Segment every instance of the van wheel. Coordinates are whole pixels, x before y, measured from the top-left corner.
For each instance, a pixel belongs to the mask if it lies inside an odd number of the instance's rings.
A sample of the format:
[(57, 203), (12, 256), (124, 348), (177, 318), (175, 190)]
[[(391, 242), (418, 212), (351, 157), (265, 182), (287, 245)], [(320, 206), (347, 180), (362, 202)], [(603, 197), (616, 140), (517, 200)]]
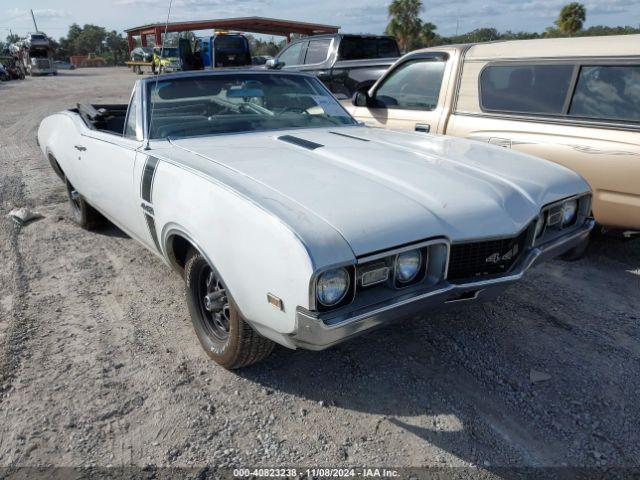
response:
[(195, 332), (203, 348), (210, 357), (223, 367), (231, 370), (247, 366), (262, 360), (272, 352), (275, 344), (270, 340), (257, 334), (241, 316), (232, 297), (228, 292), (222, 280), (201, 254), (192, 249), (185, 266), (185, 274), (187, 302)]
[(104, 223), (104, 217), (99, 212), (89, 205), (83, 197), (79, 194), (68, 180), (66, 180), (66, 184), (70, 208), (72, 217), (75, 223), (85, 230), (92, 230), (100, 226)]
[(559, 257), (565, 261), (570, 261), (570, 262), (579, 260), (585, 257), (590, 243), (590, 235), (579, 244)]

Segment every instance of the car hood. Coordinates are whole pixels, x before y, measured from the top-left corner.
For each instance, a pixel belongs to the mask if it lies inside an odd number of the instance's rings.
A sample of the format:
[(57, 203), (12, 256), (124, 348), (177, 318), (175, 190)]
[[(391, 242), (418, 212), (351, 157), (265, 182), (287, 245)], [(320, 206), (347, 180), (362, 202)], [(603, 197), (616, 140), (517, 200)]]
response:
[[(588, 190), (588, 185), (580, 176), (554, 163), (474, 141), (442, 136), (413, 134), (360, 127), (341, 127), (332, 129), (313, 129), (187, 138), (172, 141), (175, 156), (192, 163), (192, 167), (207, 172), (210, 167), (233, 175), (234, 181), (257, 203), (274, 202), (281, 206), (279, 215), (296, 231), (303, 229), (301, 223), (314, 223), (316, 230), (330, 226), (343, 237), (357, 256), (433, 237), (443, 236), (455, 241), (515, 235), (535, 219), (543, 205)], [(314, 236), (312, 228), (305, 230), (308, 236)]]

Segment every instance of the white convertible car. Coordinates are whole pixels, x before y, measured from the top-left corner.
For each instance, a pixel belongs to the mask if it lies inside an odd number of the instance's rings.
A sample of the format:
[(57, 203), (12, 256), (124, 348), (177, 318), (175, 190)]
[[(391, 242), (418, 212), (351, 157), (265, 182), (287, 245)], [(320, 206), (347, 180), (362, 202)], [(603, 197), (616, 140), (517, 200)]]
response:
[(223, 367), (239, 368), (265, 358), (276, 343), (292, 348), (322, 349), (384, 323), (437, 308), (492, 299), (536, 262), (577, 250), (592, 228), (590, 187), (579, 175), (557, 164), (478, 142), (419, 133), (404, 133), (366, 128), (355, 121), (317, 79), (303, 74), (267, 71), (235, 70), (214, 72), (179, 73), (136, 81), (129, 105), (82, 105), (44, 118), (37, 133), (41, 149), (67, 187), (74, 218), (82, 228), (93, 228), (105, 217), (181, 273), (186, 281), (186, 296), (195, 331), (206, 352)]

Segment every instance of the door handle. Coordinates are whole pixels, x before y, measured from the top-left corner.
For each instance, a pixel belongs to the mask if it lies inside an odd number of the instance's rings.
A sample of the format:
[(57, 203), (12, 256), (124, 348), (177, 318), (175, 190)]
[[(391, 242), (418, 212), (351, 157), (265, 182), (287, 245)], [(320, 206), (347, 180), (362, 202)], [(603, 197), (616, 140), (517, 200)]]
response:
[(79, 145), (75, 145), (75, 149), (82, 152), (87, 150), (86, 147)]
[(419, 132), (428, 133), (430, 132), (430, 125), (428, 124), (416, 124), (415, 127), (415, 131)]
[(498, 137), (490, 137), (487, 143), (506, 148), (510, 148), (512, 147), (512, 143), (511, 139)]

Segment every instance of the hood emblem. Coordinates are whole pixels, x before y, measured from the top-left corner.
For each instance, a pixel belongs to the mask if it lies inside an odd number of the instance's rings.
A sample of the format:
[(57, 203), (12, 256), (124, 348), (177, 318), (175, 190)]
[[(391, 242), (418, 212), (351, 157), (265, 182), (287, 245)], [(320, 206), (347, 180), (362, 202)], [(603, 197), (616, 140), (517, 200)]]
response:
[(514, 258), (517, 254), (519, 250), (518, 244), (515, 244), (509, 251), (502, 255), (498, 252), (495, 252), (485, 259), (485, 263), (489, 263), (496, 264), (504, 261), (508, 261)]

